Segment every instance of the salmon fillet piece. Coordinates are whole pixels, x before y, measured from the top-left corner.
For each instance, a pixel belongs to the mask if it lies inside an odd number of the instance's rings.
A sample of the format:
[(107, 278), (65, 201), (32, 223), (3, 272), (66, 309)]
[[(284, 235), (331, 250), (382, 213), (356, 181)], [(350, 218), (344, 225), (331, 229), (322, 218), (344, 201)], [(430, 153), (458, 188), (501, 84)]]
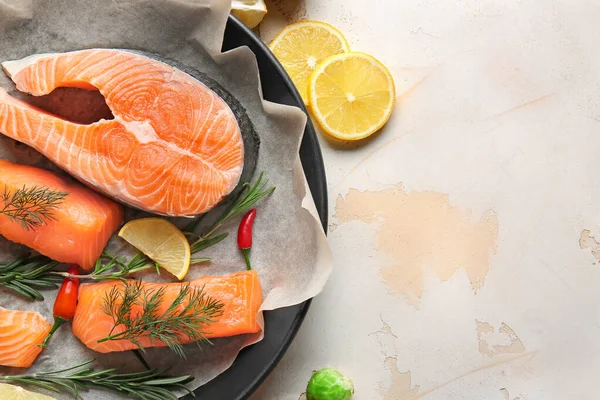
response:
[(38, 312), (33, 312), (10, 310), (0, 307), (0, 365), (12, 367), (21, 367), (26, 368), (31, 367), (37, 357), (44, 348), (36, 346), (42, 343), (47, 334), (51, 331), (52, 324)]
[[(223, 276), (213, 276), (201, 277), (189, 282), (192, 287), (204, 287), (204, 293), (211, 297), (222, 302), (224, 306), (222, 316), (208, 327), (205, 336), (209, 338), (227, 337), (242, 334), (259, 332), (261, 328), (257, 321), (257, 316), (262, 300), (262, 290), (256, 271), (245, 271)], [(112, 317), (106, 314), (102, 308), (105, 297), (115, 285), (124, 285), (123, 282), (113, 281), (101, 282), (103, 283), (84, 284), (80, 286), (77, 309), (72, 324), (73, 334), (82, 341), (88, 348), (101, 353), (106, 353), (137, 349), (137, 345), (127, 340), (116, 340), (97, 343), (109, 334), (114, 325)], [(158, 313), (163, 313), (173, 301), (179, 292), (182, 285), (188, 283), (151, 283), (145, 282), (141, 284), (146, 289), (154, 289), (165, 288), (164, 300), (159, 308)], [(166, 346), (163, 342), (142, 338), (140, 341), (143, 347), (162, 347)], [(191, 338), (181, 337), (181, 344), (192, 343)], [(132, 315), (141, 312), (140, 306), (132, 308)], [(124, 330), (124, 326), (119, 326), (112, 333), (117, 334)]]
[(2, 63), (3, 69), (15, 83), (18, 90), (37, 96), (48, 94), (58, 87), (75, 87), (100, 90), (114, 116), (114, 120), (102, 120), (89, 125), (80, 125), (43, 112), (13, 98), (0, 88), (0, 132), (37, 150), (79, 180), (128, 205), (160, 215), (192, 217), (210, 210), (235, 189), (243, 171), (244, 147), (241, 131), (235, 116), (228, 104), (209, 88), (189, 75), (164, 63), (130, 51), (106, 49), (92, 49), (66, 53), (31, 56), (21, 60)]
[(64, 200), (51, 212), (55, 220), (50, 220), (33, 230), (24, 229), (18, 222), (12, 221), (5, 215), (0, 214), (0, 235), (14, 242), (23, 244), (56, 261), (77, 264), (85, 269), (91, 269), (101, 254), (111, 236), (122, 223), (124, 214), (122, 206), (75, 182), (68, 181), (47, 170), (12, 163), (5, 160), (0, 160), (0, 194), (7, 190), (13, 193), (18, 189), (34, 187), (45, 187), (49, 189), (68, 193)]

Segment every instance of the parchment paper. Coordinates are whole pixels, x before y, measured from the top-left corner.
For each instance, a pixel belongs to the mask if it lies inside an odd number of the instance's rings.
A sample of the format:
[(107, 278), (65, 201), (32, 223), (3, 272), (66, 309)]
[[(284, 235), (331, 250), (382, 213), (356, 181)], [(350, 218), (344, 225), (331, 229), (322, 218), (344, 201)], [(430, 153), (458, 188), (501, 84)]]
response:
[[(18, 59), (35, 53), (60, 52), (94, 47), (134, 49), (155, 52), (193, 67), (215, 79), (242, 103), (260, 136), (261, 144), (257, 172), (264, 171), (276, 190), (272, 196), (259, 204), (252, 254), (254, 268), (258, 270), (264, 293), (263, 311), (296, 304), (314, 296), (322, 290), (332, 268), (332, 256), (319, 222), (297, 153), (307, 117), (298, 109), (266, 102), (260, 96), (257, 64), (253, 53), (245, 47), (221, 54), (220, 49), (230, 4), (225, 0), (138, 0), (116, 1), (78, 0), (45, 1), (0, 0), (0, 61)], [(212, 379), (231, 365), (240, 349), (262, 339), (262, 333), (214, 340), (214, 346), (203, 346), (201, 351), (194, 345), (186, 345), (187, 360), (182, 360), (167, 349), (149, 349), (146, 357), (152, 366), (161, 367), (175, 365), (172, 374), (192, 374), (197, 378), (189, 387), (194, 389)], [(65, 325), (53, 338), (51, 343), (28, 372), (61, 368), (94, 358), (103, 367), (122, 365), (129, 369), (140, 369), (140, 364), (130, 352), (102, 355), (89, 350), (70, 333), (70, 325)], [(192, 266), (186, 280), (203, 275), (220, 275), (245, 269), (245, 264), (235, 244), (236, 221), (224, 229), (233, 233), (226, 240), (201, 254), (213, 258), (211, 263)], [(54, 170), (58, 170), (40, 155), (27, 147), (0, 136), (0, 157), (21, 163), (41, 166)], [(13, 309), (38, 311), (51, 320), (55, 291), (45, 291), (46, 302), (28, 302), (5, 290), (0, 290), (0, 306)], [(0, 257), (10, 259), (27, 250), (0, 238)], [(51, 101), (55, 107), (69, 110), (73, 99), (58, 92)], [(96, 390), (85, 394), (85, 399), (107, 399), (121, 397)], [(0, 84), (12, 94), (22, 97), (8, 78), (0, 74)], [(103, 106), (89, 99), (75, 103), (94, 112)], [(161, 277), (145, 274), (144, 279), (174, 281), (166, 271)], [(0, 367), (0, 374), (21, 373), (25, 370)], [(113, 238), (110, 246), (130, 250), (117, 238)], [(130, 217), (140, 213), (129, 212)]]

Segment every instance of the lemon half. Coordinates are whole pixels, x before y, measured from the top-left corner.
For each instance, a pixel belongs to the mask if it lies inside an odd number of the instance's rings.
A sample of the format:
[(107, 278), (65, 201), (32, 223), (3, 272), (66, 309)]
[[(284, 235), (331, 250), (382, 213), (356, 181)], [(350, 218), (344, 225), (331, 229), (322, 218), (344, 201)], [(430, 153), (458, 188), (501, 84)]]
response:
[(175, 276), (180, 280), (183, 280), (187, 273), (189, 268), (191, 255), (190, 247), (187, 239), (183, 233), (174, 225), (170, 222), (161, 218), (143, 218), (130, 221), (123, 226), (118, 235), (158, 264), (162, 268), (166, 270)]
[(394, 108), (395, 100), (395, 88), (393, 78), (385, 66), (375, 58), (367, 54), (358, 52), (349, 52), (332, 56), (323, 61), (313, 72), (309, 81), (308, 90), (312, 114), (324, 131), (328, 134), (342, 140), (359, 140), (369, 136), (381, 128), (389, 119)]
[(328, 57), (337, 54), (346, 52), (350, 50), (348, 43), (342, 33), (334, 27), (322, 22), (309, 20), (292, 24), (286, 27), (274, 38), (269, 47), (291, 78), (306, 105), (310, 102), (308, 95), (308, 81), (311, 74), (320, 63)]

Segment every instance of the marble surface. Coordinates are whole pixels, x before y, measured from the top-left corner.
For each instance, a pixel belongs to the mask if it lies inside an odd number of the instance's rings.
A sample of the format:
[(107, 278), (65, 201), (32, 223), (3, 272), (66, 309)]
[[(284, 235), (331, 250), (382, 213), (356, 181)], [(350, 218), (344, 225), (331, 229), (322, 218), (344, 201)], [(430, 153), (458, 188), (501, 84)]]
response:
[(385, 128), (371, 139), (353, 144), (332, 142), (320, 136), (328, 176), (331, 220), (329, 236), (337, 266), (323, 293), (316, 298), (302, 328), (285, 357), (251, 400), (300, 398), (312, 370), (332, 365), (354, 379), (357, 400), (442, 400), (465, 399), (510, 400), (595, 399), (600, 363), (600, 203), (600, 187), (594, 177), (600, 166), (600, 51), (596, 45), (600, 32), (600, 3), (595, 0), (343, 0), (267, 0), (269, 13), (258, 31), (267, 43), (285, 24), (306, 18), (326, 21), (338, 27), (347, 37), (353, 50), (368, 52), (387, 64), (394, 77), (398, 94), (396, 111)]

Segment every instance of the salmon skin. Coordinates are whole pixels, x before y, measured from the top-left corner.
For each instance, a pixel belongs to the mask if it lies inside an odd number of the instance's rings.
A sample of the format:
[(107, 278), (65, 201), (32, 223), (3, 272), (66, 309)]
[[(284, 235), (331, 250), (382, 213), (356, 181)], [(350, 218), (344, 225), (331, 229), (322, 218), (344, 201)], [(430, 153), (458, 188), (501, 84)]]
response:
[(114, 116), (112, 120), (103, 120), (87, 125), (77, 124), (42, 111), (16, 99), (0, 88), (0, 133), (31, 146), (80, 181), (118, 201), (138, 209), (165, 216), (193, 217), (205, 213), (223, 201), (253, 175), (258, 153), (258, 137), (244, 109), (237, 100), (213, 80), (201, 73), (156, 55), (128, 50), (104, 49), (90, 49), (65, 53), (35, 55), (19, 60), (1, 63), (4, 71), (15, 82), (17, 90), (36, 96), (46, 95), (58, 87), (75, 87), (100, 91)]
[(123, 222), (123, 207), (78, 183), (58, 176), (52, 172), (34, 167), (15, 164), (5, 160), (0, 160), (0, 194), (7, 190), (12, 193), (19, 189), (33, 187), (46, 188), (68, 194), (52, 213), (54, 220), (49, 220), (32, 230), (27, 230), (17, 222), (11, 220), (6, 216), (0, 213), (0, 234), (13, 242), (23, 244), (56, 261), (77, 264), (85, 269), (91, 269), (101, 254), (111, 236)]
[(42, 343), (46, 336), (51, 330), (52, 324), (44, 318), (41, 314), (34, 312), (10, 310), (0, 307), (0, 365), (12, 367), (21, 367), (26, 368), (31, 367), (37, 357), (44, 348), (36, 346)]
[[(158, 290), (161, 286), (165, 288), (164, 300), (156, 313), (162, 314), (172, 302), (180, 291), (182, 285), (189, 283), (191, 287), (204, 287), (205, 294), (223, 303), (223, 315), (207, 328), (206, 338), (226, 337), (242, 334), (259, 332), (261, 328), (257, 321), (257, 316), (262, 300), (262, 290), (256, 271), (245, 271), (223, 276), (213, 276), (201, 277), (189, 282), (177, 283), (154, 283), (142, 282), (144, 289)], [(74, 335), (82, 341), (88, 348), (101, 353), (109, 353), (140, 348), (129, 340), (117, 340), (98, 343), (99, 340), (109, 335), (114, 325), (113, 319), (103, 311), (104, 298), (115, 285), (125, 285), (119, 281), (108, 281), (100, 283), (81, 284), (76, 312), (72, 322), (72, 328)], [(140, 342), (144, 348), (166, 346), (162, 341), (152, 341), (147, 338), (141, 338)], [(113, 334), (117, 334), (123, 331), (123, 326), (114, 329)], [(184, 337), (180, 340), (182, 344), (191, 342), (190, 338)], [(133, 307), (132, 314), (140, 312), (140, 307)]]

